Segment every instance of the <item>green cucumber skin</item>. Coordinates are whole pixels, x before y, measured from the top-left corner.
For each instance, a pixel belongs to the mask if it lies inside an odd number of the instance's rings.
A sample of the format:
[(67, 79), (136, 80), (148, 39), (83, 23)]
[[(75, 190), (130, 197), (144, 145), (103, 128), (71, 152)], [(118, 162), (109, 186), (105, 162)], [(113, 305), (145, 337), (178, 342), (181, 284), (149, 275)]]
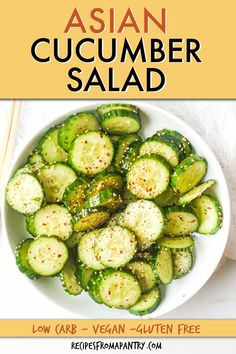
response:
[(27, 214), (25, 217), (25, 221), (26, 229), (32, 236), (36, 237), (37, 235), (34, 225), (34, 214)]
[[(69, 116), (60, 127), (60, 128), (58, 132), (58, 142), (59, 144), (64, 150), (68, 152), (70, 148), (72, 142), (76, 136), (83, 133), (91, 130), (99, 130), (100, 128), (99, 123), (94, 113), (92, 112), (79, 112), (81, 113), (76, 113)], [(91, 117), (94, 121), (92, 127), (92, 129), (90, 129), (91, 127), (86, 126), (76, 131), (76, 134), (71, 135), (71, 131), (73, 128), (73, 124), (79, 119), (83, 119), (84, 116), (91, 116)]]
[[(103, 130), (110, 134), (119, 135), (124, 135), (138, 132), (141, 128), (141, 122), (140, 117), (137, 113), (123, 109), (119, 109), (121, 110), (116, 110), (110, 111), (104, 114), (100, 117), (100, 123), (102, 127)], [(107, 125), (111, 119), (117, 118), (120, 117), (128, 119), (132, 119), (136, 125), (136, 127), (129, 131), (121, 129), (115, 130), (114, 127), (108, 126)]]
[[(190, 236), (178, 236), (172, 237), (174, 236), (167, 237), (169, 236), (164, 236), (157, 241), (157, 246), (162, 249), (170, 249), (172, 253), (173, 252), (184, 251), (193, 247), (194, 245), (194, 239)], [(178, 245), (179, 246), (176, 246), (176, 242)]]
[[(64, 291), (70, 295), (75, 296), (80, 295), (83, 290), (83, 289), (77, 282), (77, 280), (75, 274), (76, 267), (72, 259), (70, 258), (68, 258), (68, 259), (64, 266), (62, 271), (60, 273), (60, 278)], [(69, 287), (66, 280), (66, 276), (65, 272), (71, 271), (74, 274), (74, 279), (73, 279), (77, 284), (77, 291), (75, 291), (69, 288)], [(71, 267), (71, 270), (70, 269)]]
[[(78, 177), (75, 181), (70, 184), (65, 190), (63, 196), (62, 201), (69, 211), (73, 214), (80, 212), (85, 201), (85, 197), (86, 193), (85, 190), (89, 187), (89, 183), (87, 179), (83, 177)], [(77, 189), (81, 189), (80, 201), (76, 201), (75, 205), (73, 205), (73, 194)]]
[(88, 293), (93, 300), (99, 304), (101, 304), (103, 303), (99, 293), (99, 287), (98, 285), (101, 279), (103, 273), (98, 271), (95, 271), (91, 276), (88, 282), (87, 287)]
[(184, 207), (191, 203), (193, 200), (201, 196), (207, 189), (212, 187), (216, 182), (215, 180), (209, 180), (205, 182), (204, 182), (199, 185), (198, 185), (182, 196), (178, 199), (177, 204)]
[(130, 145), (135, 142), (139, 141), (141, 142), (142, 140), (140, 136), (135, 134), (128, 134), (130, 135), (126, 135), (119, 137), (121, 138), (117, 140), (114, 158), (114, 165), (115, 171), (116, 171), (121, 174), (123, 174), (122, 164), (123, 162), (124, 157), (129, 148)]
[(84, 206), (85, 209), (90, 209), (96, 207), (105, 207), (112, 212), (116, 211), (117, 210), (122, 206), (122, 198), (119, 190), (118, 190), (114, 188), (109, 188), (100, 192), (99, 192), (88, 199)]
[[(156, 277), (157, 281), (157, 283), (167, 285), (171, 283), (173, 279), (173, 264), (172, 255), (170, 249), (164, 248), (166, 249), (160, 249), (157, 254), (155, 261), (153, 263), (153, 271)], [(163, 259), (165, 259), (165, 266), (168, 265), (167, 274), (162, 274), (163, 268)], [(157, 268), (160, 267), (159, 269)]]
[(215, 226), (209, 231), (211, 232), (205, 232), (205, 231), (201, 229), (201, 219), (199, 215), (199, 226), (198, 231), (200, 234), (209, 235), (214, 234), (222, 227), (223, 217), (223, 213), (221, 205), (219, 201), (213, 197), (207, 194), (203, 194), (202, 196), (197, 198), (193, 201), (192, 201), (190, 205), (193, 210), (195, 211), (196, 215), (198, 215), (198, 211), (195, 205), (199, 199), (204, 198), (208, 198), (211, 202), (214, 207), (217, 214), (217, 222)]
[(158, 131), (154, 134), (156, 135), (163, 138), (167, 140), (167, 142), (168, 142), (172, 144), (176, 147), (179, 152), (180, 161), (186, 158), (186, 156), (181, 140), (175, 136), (169, 133), (170, 132), (166, 129), (162, 129), (161, 131)]
[(189, 167), (193, 165), (193, 163), (197, 162), (201, 162), (205, 164), (205, 171), (204, 175), (200, 176), (200, 177), (197, 182), (194, 186), (187, 190), (180, 194), (183, 194), (187, 192), (193, 188), (193, 187), (200, 182), (206, 173), (207, 171), (207, 162), (201, 157), (197, 155), (190, 155), (185, 159), (175, 168), (174, 172), (171, 177), (171, 186), (174, 191), (179, 192), (178, 188), (176, 188), (176, 186), (179, 180), (179, 177), (185, 172), (186, 172)]
[[(94, 208), (86, 208), (82, 209), (80, 213), (74, 215), (73, 217), (74, 231), (77, 232), (84, 232), (91, 231), (96, 228), (100, 227), (108, 221), (110, 217), (110, 213), (109, 212), (106, 208), (102, 207), (98, 207)], [(103, 221), (102, 221), (96, 225), (92, 226), (92, 225), (89, 226), (85, 229), (81, 230), (76, 228), (76, 223), (84, 218), (88, 217), (92, 214), (96, 213), (99, 212), (104, 212), (105, 216)]]
[[(144, 316), (149, 314), (155, 311), (159, 305), (161, 301), (161, 293), (159, 288), (156, 284), (155, 288), (152, 289), (147, 293), (142, 294), (140, 298), (136, 304), (127, 310), (132, 314), (138, 316)], [(151, 293), (155, 291), (156, 290), (157, 290), (159, 295), (157, 299), (153, 304), (153, 305), (149, 307), (145, 310), (137, 310), (136, 308), (139, 302), (143, 300), (143, 298), (147, 296)]]
[(122, 178), (118, 173), (108, 172), (110, 173), (104, 172), (102, 172), (95, 176), (87, 192), (86, 197), (89, 198), (101, 191), (108, 188), (114, 188), (120, 191), (121, 192), (123, 188), (124, 183)]
[(135, 161), (139, 156), (139, 153), (140, 147), (142, 143), (138, 141), (130, 144), (128, 149), (124, 157), (121, 168), (123, 172), (123, 174), (127, 174), (128, 170), (129, 172), (130, 167)]
[[(137, 259), (132, 258), (134, 259), (125, 267), (129, 270), (130, 270), (133, 275), (135, 275), (139, 282), (141, 286), (142, 292), (143, 293), (149, 292), (151, 290), (156, 286), (156, 281), (155, 276), (153, 272), (152, 265), (147, 262), (146, 260), (142, 259)], [(135, 269), (136, 265), (141, 265), (141, 269), (143, 266), (149, 268), (147, 271), (152, 274), (150, 274), (145, 276), (145, 268), (142, 272), (141, 270), (141, 273)]]
[(177, 202), (178, 198), (179, 198), (177, 193), (172, 190), (172, 189), (168, 187), (164, 192), (157, 197), (153, 199), (153, 200), (157, 206), (164, 208), (165, 207), (170, 207), (174, 205)]
[(95, 270), (87, 268), (81, 263), (76, 264), (76, 267), (75, 274), (78, 284), (86, 291), (88, 291), (88, 285), (90, 278), (92, 275), (92, 274), (96, 272)]
[(138, 114), (139, 114), (139, 108), (134, 105), (128, 104), (117, 103), (115, 104), (103, 104), (99, 106), (98, 107), (96, 110), (97, 114), (101, 117), (104, 114), (110, 111), (123, 109), (134, 112)]
[(171, 136), (179, 141), (182, 146), (182, 150), (184, 153), (186, 158), (188, 156), (192, 153), (192, 146), (190, 142), (187, 138), (177, 131), (175, 130), (163, 129), (162, 131), (170, 136)]
[(38, 276), (33, 270), (28, 263), (27, 258), (27, 251), (29, 246), (33, 240), (29, 238), (24, 240), (16, 247), (15, 253), (16, 259), (16, 264), (20, 272), (21, 272), (31, 279), (31, 280), (35, 280), (39, 278), (39, 274)]
[(44, 152), (44, 145), (47, 141), (47, 139), (51, 139), (50, 137), (53, 132), (58, 131), (59, 131), (60, 127), (61, 126), (53, 126), (44, 134), (39, 143), (39, 147), (38, 148), (39, 152), (43, 159), (46, 163), (67, 162), (68, 158), (68, 154), (62, 149), (58, 143), (58, 138), (56, 142), (55, 140), (55, 145), (58, 145), (58, 150), (60, 151), (61, 155), (61, 157), (60, 158), (53, 161), (48, 160)]

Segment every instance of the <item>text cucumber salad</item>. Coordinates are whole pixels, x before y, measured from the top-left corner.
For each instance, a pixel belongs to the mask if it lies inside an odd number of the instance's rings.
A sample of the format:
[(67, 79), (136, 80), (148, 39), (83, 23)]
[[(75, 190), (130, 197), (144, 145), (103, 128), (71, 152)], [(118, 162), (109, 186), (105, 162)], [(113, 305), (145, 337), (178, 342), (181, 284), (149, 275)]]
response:
[(125, 309), (135, 315), (141, 316), (153, 312), (161, 302), (160, 284), (168, 285), (173, 281), (186, 275), (192, 268), (194, 261), (192, 252), (194, 245), (194, 232), (207, 235), (214, 234), (222, 225), (222, 210), (219, 202), (212, 194), (211, 188), (215, 181), (209, 180), (202, 182), (207, 170), (207, 161), (195, 153), (191, 144), (180, 132), (163, 128), (145, 140), (138, 134), (141, 127), (141, 117), (138, 107), (130, 104), (106, 104), (98, 107), (96, 112), (81, 112), (70, 116), (60, 125), (52, 127), (42, 138), (37, 148), (31, 154), (26, 165), (19, 169), (9, 181), (6, 190), (6, 197), (10, 206), (25, 217), (26, 229), (31, 236), (21, 241), (16, 250), (16, 262), (19, 270), (33, 280), (43, 277), (59, 276), (63, 287), (68, 294), (78, 296), (84, 289), (96, 303), (107, 305), (112, 308)]

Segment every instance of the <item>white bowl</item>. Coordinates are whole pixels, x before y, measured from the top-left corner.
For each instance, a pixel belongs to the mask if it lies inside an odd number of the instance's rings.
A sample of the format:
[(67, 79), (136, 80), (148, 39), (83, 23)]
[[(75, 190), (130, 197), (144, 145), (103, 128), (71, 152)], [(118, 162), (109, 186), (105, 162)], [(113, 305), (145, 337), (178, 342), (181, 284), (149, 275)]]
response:
[[(196, 259), (192, 270), (189, 274), (165, 287), (161, 287), (162, 293), (162, 301), (156, 311), (151, 314), (146, 316), (146, 318), (155, 318), (165, 314), (181, 305), (194, 295), (207, 281), (213, 273), (222, 256), (228, 237), (230, 222), (230, 204), (227, 184), (221, 168), (215, 156), (199, 135), (189, 126), (173, 115), (150, 104), (137, 101), (133, 103), (138, 105), (143, 114), (141, 136), (146, 137), (152, 135), (155, 131), (165, 127), (166, 128), (178, 130), (190, 140), (194, 147), (197, 154), (204, 156), (208, 163), (208, 170), (205, 180), (213, 178), (217, 181), (215, 188), (216, 194), (222, 205), (224, 216), (222, 228), (214, 235), (209, 236), (197, 235), (195, 245)], [(37, 289), (51, 300), (68, 310), (70, 310), (80, 318), (105, 319), (117, 319), (136, 318), (127, 311), (111, 309), (103, 305), (96, 304), (85, 292), (77, 297), (70, 296), (65, 293), (62, 288), (60, 282), (57, 278), (46, 278), (31, 282)], [(3, 210), (3, 223), (13, 252), (20, 240), (29, 236), (25, 228), (24, 217), (13, 210), (4, 201)], [(26, 161), (27, 156), (36, 146), (41, 136), (46, 132), (48, 128), (63, 121), (73, 111), (53, 121), (29, 141), (24, 150), (19, 153), (14, 162), (8, 177), (12, 175), (16, 169), (22, 166)], [(93, 110), (97, 107), (96, 103), (79, 108), (79, 111), (88, 110)], [(12, 257), (12, 262), (14, 262), (14, 253)]]

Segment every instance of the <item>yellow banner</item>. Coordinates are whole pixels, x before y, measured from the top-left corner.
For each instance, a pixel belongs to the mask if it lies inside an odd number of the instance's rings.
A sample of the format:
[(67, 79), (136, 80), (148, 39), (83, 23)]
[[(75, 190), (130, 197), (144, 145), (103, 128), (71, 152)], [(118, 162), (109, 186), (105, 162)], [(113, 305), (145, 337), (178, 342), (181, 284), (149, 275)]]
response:
[(236, 4), (235, 0), (217, 1), (161, 0), (157, 1), (149, 0), (136, 1), (130, 0), (117, 0), (111, 1), (101, 0), (80, 1), (70, 0), (65, 1), (45, 0), (38, 2), (28, 0), (19, 1), (2, 1), (0, 13), (0, 42), (1, 54), (0, 77), (0, 98), (143, 98), (236, 98), (235, 84), (236, 80), (235, 59), (236, 55), (235, 36), (235, 22)]
[(0, 337), (236, 337), (236, 320), (0, 320)]

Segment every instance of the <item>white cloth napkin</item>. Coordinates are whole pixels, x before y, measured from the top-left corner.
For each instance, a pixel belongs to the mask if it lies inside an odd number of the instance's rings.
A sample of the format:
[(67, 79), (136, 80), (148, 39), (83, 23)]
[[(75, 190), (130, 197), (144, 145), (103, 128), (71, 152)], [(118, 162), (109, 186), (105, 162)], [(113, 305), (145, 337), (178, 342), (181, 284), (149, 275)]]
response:
[[(201, 135), (215, 153), (224, 171), (228, 184), (231, 198), (232, 214), (232, 220), (229, 240), (225, 252), (225, 256), (236, 260), (236, 101), (219, 101), (199, 100), (195, 101), (187, 100), (151, 100), (150, 103), (166, 110), (174, 114), (191, 126), (196, 131)], [(80, 109), (80, 105), (85, 105), (90, 103), (90, 101), (75, 100), (71, 101), (61, 100), (45, 101), (40, 100), (36, 101), (22, 101), (22, 106), (15, 147), (13, 155), (23, 147), (31, 137), (43, 127), (48, 124), (55, 118), (74, 109)], [(1, 132), (4, 119), (1, 113), (1, 103), (0, 105), (0, 126)]]

